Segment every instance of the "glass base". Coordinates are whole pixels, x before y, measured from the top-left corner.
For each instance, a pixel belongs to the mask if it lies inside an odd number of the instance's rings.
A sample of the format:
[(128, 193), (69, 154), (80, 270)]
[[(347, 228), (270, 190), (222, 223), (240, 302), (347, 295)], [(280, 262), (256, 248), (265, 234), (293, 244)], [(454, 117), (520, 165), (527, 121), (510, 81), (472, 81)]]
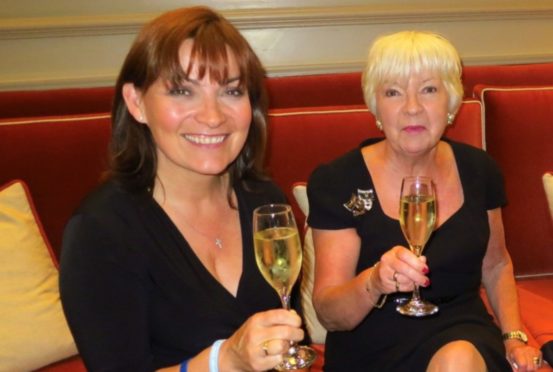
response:
[(411, 299), (410, 301), (402, 305), (397, 306), (396, 309), (400, 314), (408, 316), (419, 317), (427, 316), (432, 315), (438, 312), (439, 308), (435, 305), (429, 302), (421, 300)]
[(307, 368), (312, 365), (315, 360), (317, 356), (315, 351), (311, 348), (306, 346), (297, 346), (297, 345), (290, 348), (287, 354), (284, 355), (284, 360), (274, 368), (279, 371), (295, 370), (300, 369)]

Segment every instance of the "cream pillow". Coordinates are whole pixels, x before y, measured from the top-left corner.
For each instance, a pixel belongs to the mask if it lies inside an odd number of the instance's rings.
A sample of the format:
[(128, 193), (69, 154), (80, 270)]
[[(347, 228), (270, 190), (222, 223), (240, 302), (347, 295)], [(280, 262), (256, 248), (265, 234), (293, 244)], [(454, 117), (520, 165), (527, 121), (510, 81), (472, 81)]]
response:
[(546, 196), (548, 201), (549, 209), (551, 214), (552, 220), (553, 218), (553, 172), (548, 172), (543, 175), (543, 183), (545, 191)]
[(14, 181), (0, 187), (0, 372), (30, 371), (77, 354), (77, 350), (65, 319), (61, 306), (58, 287), (58, 271), (54, 264), (48, 244), (42, 232), (42, 228), (34, 210), (26, 185), (21, 181)]
[[(326, 336), (326, 330), (319, 322), (312, 303), (312, 297), (314, 277), (314, 268), (315, 264), (314, 249), (311, 229), (306, 225), (303, 248), (302, 278), (301, 285), (301, 298), (302, 308), (307, 330), (311, 337), (313, 343), (324, 344)], [(306, 185), (297, 183), (293, 187), (293, 193), (295, 198), (303, 213), (307, 217), (309, 210), (308, 200), (306, 192)]]

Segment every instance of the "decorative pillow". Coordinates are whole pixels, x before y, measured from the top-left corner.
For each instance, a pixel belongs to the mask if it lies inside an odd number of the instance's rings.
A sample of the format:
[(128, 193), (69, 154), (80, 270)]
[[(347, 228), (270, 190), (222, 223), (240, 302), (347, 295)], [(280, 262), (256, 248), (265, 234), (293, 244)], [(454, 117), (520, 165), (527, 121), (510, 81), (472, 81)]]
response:
[(551, 214), (552, 220), (553, 218), (553, 170), (552, 172), (548, 172), (543, 175), (543, 181), (545, 192), (548, 201), (549, 209)]
[(0, 187), (0, 371), (30, 371), (76, 354), (77, 350), (63, 314), (58, 289), (58, 272), (53, 262), (51, 250), (43, 233), (41, 224), (36, 214), (26, 186), (23, 182), (17, 180)]
[[(314, 264), (315, 266), (314, 250), (311, 227), (305, 226), (305, 231), (303, 249), (302, 278), (301, 283), (301, 298), (302, 308), (307, 330), (309, 333), (313, 343), (324, 344), (326, 336), (326, 330), (319, 322), (312, 303), (312, 297), (314, 277)], [(306, 217), (309, 212), (309, 208), (305, 183), (297, 183), (293, 185), (293, 194), (300, 208)]]

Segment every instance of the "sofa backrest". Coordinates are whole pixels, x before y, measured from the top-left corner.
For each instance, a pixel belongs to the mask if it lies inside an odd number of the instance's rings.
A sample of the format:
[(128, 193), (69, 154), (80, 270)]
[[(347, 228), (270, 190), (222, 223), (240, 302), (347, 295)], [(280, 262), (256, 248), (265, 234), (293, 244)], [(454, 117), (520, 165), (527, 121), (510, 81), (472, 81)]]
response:
[(268, 78), (266, 84), (269, 97), (270, 107), (273, 109), (310, 107), (352, 105), (365, 105), (361, 83), (361, 72), (349, 72), (347, 73), (333, 73), (310, 75), (286, 76)]
[[(306, 182), (310, 174), (317, 165), (327, 162), (358, 146), (366, 138), (383, 136), (381, 132), (375, 127), (375, 119), (365, 106), (356, 105), (352, 106), (343, 106), (270, 110), (270, 123), (268, 140), (267, 167), (270, 175), (287, 195), (289, 201), (293, 206), (299, 226), (303, 226), (304, 218), (292, 194), (292, 185), (297, 182)], [(445, 135), (449, 138), (470, 144), (483, 149), (485, 141), (483, 134), (480, 102), (475, 100), (468, 100), (463, 103), (453, 125), (448, 128)]]
[(509, 65), (486, 65), (464, 66), (462, 79), (465, 92), (465, 97), (476, 97), (479, 95), (474, 91), (477, 85), (513, 87), (514, 86), (536, 86), (553, 85), (553, 61), (546, 63), (521, 64)]
[(43, 90), (5, 91), (0, 91), (0, 118), (25, 118), (47, 116), (70, 115), (74, 115), (98, 113), (103, 113), (111, 111), (112, 102), (114, 91), (114, 87), (90, 87), (86, 88), (67, 88)]
[(107, 149), (110, 132), (110, 114), (89, 115), (48, 117), (14, 121), (0, 121), (0, 186), (14, 179), (20, 179), (26, 182), (47, 236), (56, 254), (59, 256), (63, 227), (81, 200), (93, 187), (99, 183), (102, 172), (106, 169)]
[(504, 173), (508, 204), (503, 210), (503, 216), (507, 247), (512, 257), (517, 275), (553, 274), (553, 227), (549, 214), (547, 201), (542, 182), (542, 177), (545, 172), (553, 169), (553, 85), (548, 87), (512, 88), (486, 86), (478, 85), (475, 90), (483, 102), (488, 152), (498, 163)]
[[(364, 105), (361, 83), (361, 70), (353, 72), (270, 77), (265, 80), (271, 109), (310, 107), (344, 105)], [(0, 118), (85, 114), (111, 111), (114, 87), (67, 88), (46, 90), (0, 91)], [(463, 66), (463, 84), (466, 98), (473, 98), (473, 88), (478, 84), (511, 86), (516, 85), (553, 85), (553, 63), (535, 63), (531, 64)]]

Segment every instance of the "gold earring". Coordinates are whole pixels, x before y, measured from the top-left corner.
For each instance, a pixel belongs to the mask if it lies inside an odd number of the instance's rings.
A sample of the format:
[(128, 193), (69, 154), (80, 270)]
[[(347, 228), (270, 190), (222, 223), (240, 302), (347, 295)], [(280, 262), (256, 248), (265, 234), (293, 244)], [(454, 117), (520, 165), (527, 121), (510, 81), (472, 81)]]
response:
[(447, 116), (447, 123), (448, 125), (452, 125), (455, 118), (455, 115), (451, 113), (448, 113)]
[(376, 124), (377, 128), (381, 131), (383, 130), (383, 128), (382, 124), (380, 120), (376, 120)]

